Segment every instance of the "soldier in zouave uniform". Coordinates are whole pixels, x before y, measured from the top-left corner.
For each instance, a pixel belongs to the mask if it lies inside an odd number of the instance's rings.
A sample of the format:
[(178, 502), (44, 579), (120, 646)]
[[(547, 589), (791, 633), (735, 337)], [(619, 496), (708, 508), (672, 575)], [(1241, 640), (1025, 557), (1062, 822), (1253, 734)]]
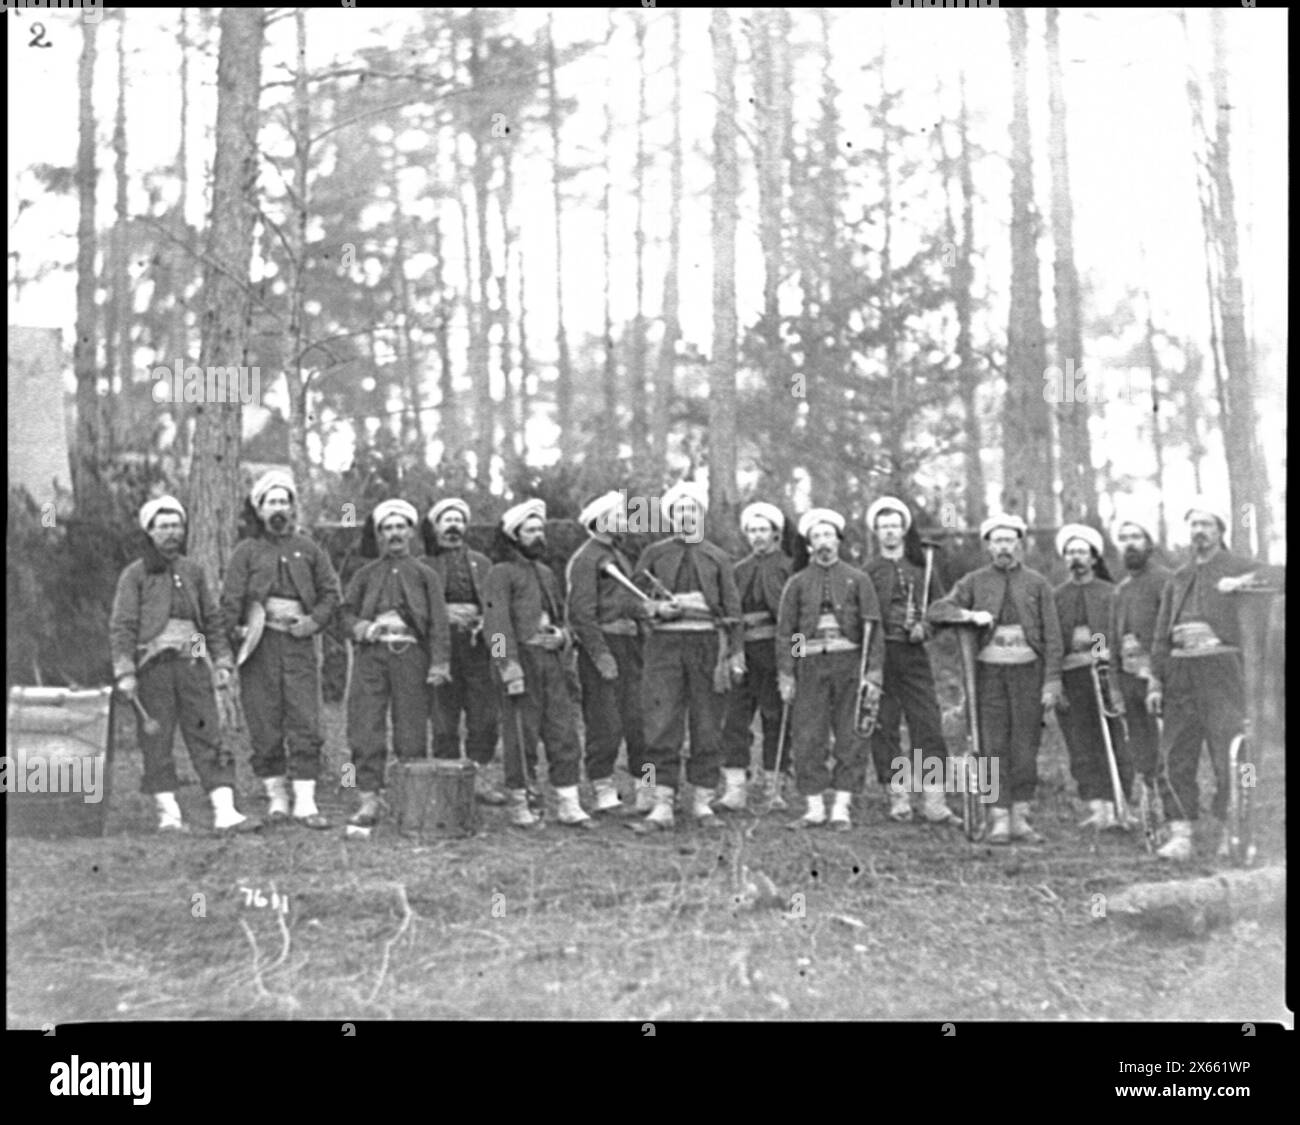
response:
[(588, 829), (594, 826), (580, 804), (578, 787), (581, 750), (576, 722), (576, 708), (563, 661), (569, 637), (557, 623), (562, 621), (564, 608), (555, 574), (541, 559), (545, 551), (545, 504), (534, 498), (510, 508), (501, 519), (499, 543), (501, 556), (490, 570), (486, 586), (485, 633), (501, 685), (501, 714), (504, 721), (504, 757), (511, 823), (529, 829), (540, 823), (528, 804), (528, 780), (522, 754), (533, 764), (539, 739), (545, 747), (551, 784), (558, 800), (558, 820), (564, 824)]
[(1107, 635), (1119, 652), (1112, 652), (1112, 667), (1117, 669), (1118, 684), (1127, 719), (1129, 751), (1143, 785), (1154, 790), (1158, 773), (1159, 732), (1155, 718), (1147, 710), (1145, 704), (1152, 676), (1151, 655), (1161, 592), (1173, 572), (1153, 560), (1154, 540), (1148, 522), (1130, 517), (1120, 519), (1115, 525), (1114, 537), (1127, 573), (1119, 582), (1115, 591), (1113, 619)]
[(142, 791), (154, 797), (161, 832), (188, 832), (175, 796), (178, 783), (173, 755), (174, 734), (179, 725), (194, 768), (212, 805), (216, 832), (242, 832), (260, 829), (260, 821), (240, 814), (234, 804), (235, 767), (232, 754), (222, 741), (214, 684), (224, 688), (234, 665), (219, 604), (201, 566), (185, 557), (186, 514), (178, 499), (166, 495), (143, 504), (138, 521), (149, 539), (144, 556), (127, 565), (118, 579), (109, 625), (111, 652), (117, 691), (128, 700), (135, 697), (159, 727), (155, 734), (147, 734), (138, 715), (138, 738), (144, 762)]
[(252, 746), (254, 774), (262, 779), (269, 800), (268, 823), (284, 823), (290, 818), (289, 783), (292, 779), (293, 822), (314, 829), (329, 829), (330, 823), (316, 806), (315, 795), (324, 738), (321, 727), (319, 669), (314, 635), (327, 626), (342, 600), (339, 581), (326, 551), (309, 537), (295, 530), (296, 485), (286, 472), (271, 469), (253, 485), (250, 503), (262, 527), (259, 535), (238, 542), (227, 565), (222, 601), (224, 613), (240, 641), (248, 637), (250, 624), (265, 612), (265, 630), (240, 668), (241, 694)]
[(361, 804), (349, 823), (366, 828), (376, 824), (387, 756), (388, 720), (392, 718), (393, 746), (400, 760), (420, 759), (426, 755), (428, 717), (425, 687), (446, 685), (451, 679), (451, 639), (441, 580), (432, 568), (422, 565), (410, 553), (418, 517), (416, 509), (404, 500), (391, 499), (378, 504), (370, 518), (382, 557), (365, 564), (351, 579), (342, 604), (342, 621), (358, 650), (346, 705), (348, 734)]
[[(739, 595), (744, 629), (745, 679), (732, 689), (724, 724), (723, 792), (715, 807), (738, 812), (746, 807), (746, 774), (751, 752), (751, 725), (756, 709), (761, 715), (763, 747), (762, 764), (765, 776), (765, 796), (776, 809), (787, 807), (781, 794), (782, 778), (776, 774), (782, 706), (777, 683), (776, 654), (776, 619), (784, 586), (794, 570), (791, 557), (781, 549), (781, 537), (785, 527), (785, 515), (773, 503), (755, 502), (741, 512), (740, 526), (750, 545), (752, 553), (735, 565), (734, 576)], [(793, 768), (789, 754), (782, 761), (782, 775), (788, 778)]]
[[(962, 820), (947, 807), (943, 782), (947, 755), (935, 683), (925, 643), (934, 632), (923, 616), (926, 604), (942, 595), (937, 572), (930, 575), (930, 590), (925, 592), (926, 570), (924, 559), (909, 557), (905, 538), (912, 524), (912, 514), (903, 500), (887, 496), (877, 499), (867, 510), (866, 526), (877, 538), (880, 552), (864, 567), (875, 588), (884, 621), (885, 654), (881, 702), (877, 726), (870, 739), (877, 780), (890, 791), (889, 818), (903, 823), (912, 820), (912, 794), (917, 788), (912, 759), (901, 757), (900, 719), (906, 718), (911, 748), (922, 752), (922, 775), (919, 781), (923, 799), (922, 815), (927, 823), (960, 826)], [(900, 759), (908, 764), (904, 771), (895, 769)]]
[[(1198, 497), (1184, 515), (1191, 535), (1193, 559), (1173, 573), (1162, 592), (1154, 635), (1148, 709), (1154, 714), (1165, 714), (1163, 749), (1167, 758), (1171, 793), (1164, 795), (1164, 810), (1180, 810), (1169, 822), (1170, 838), (1156, 853), (1162, 858), (1183, 862), (1193, 857), (1192, 828), (1199, 815), (1199, 789), (1196, 777), (1202, 743), (1207, 745), (1216, 785), (1211, 812), (1222, 822), (1226, 817), (1228, 794), (1228, 753), (1231, 740), (1245, 728), (1246, 704), (1239, 621), (1231, 592), (1253, 580), (1261, 567), (1229, 552), (1224, 544), (1228, 523), (1218, 508)], [(1218, 850), (1220, 859), (1230, 854), (1228, 831), (1224, 824)]]
[[(874, 707), (881, 693), (885, 649), (879, 602), (869, 576), (838, 558), (844, 517), (830, 509), (814, 509), (802, 515), (797, 528), (811, 550), (811, 563), (788, 580), (779, 606), (776, 655), (781, 699), (792, 704), (791, 721), (797, 787), (806, 800), (806, 812), (789, 827), (806, 828), (827, 824), (824, 794), (827, 788), (835, 789), (829, 824), (841, 832), (851, 828), (851, 799), (864, 782), (868, 749), (864, 738), (857, 733), (857, 706), (865, 625), (872, 624), (864, 679)], [(828, 736), (833, 736), (834, 772), (827, 771)]]
[(1099, 532), (1083, 524), (1067, 524), (1058, 531), (1054, 547), (1070, 568), (1070, 577), (1053, 591), (1065, 651), (1062, 660), (1062, 692), (1055, 707), (1069, 755), (1071, 770), (1080, 799), (1088, 803), (1089, 815), (1079, 826), (1103, 830), (1125, 827), (1118, 819), (1101, 726), (1107, 722), (1125, 799), (1132, 785), (1133, 769), (1120, 719), (1099, 714), (1091, 668), (1095, 659), (1105, 663), (1103, 686), (1122, 715), (1124, 707), (1110, 662), (1113, 649), (1112, 619), (1115, 591), (1103, 558), (1103, 540)]
[(495, 755), (499, 722), (497, 694), (486, 641), (482, 638), (486, 580), (492, 564), (486, 555), (469, 548), (464, 538), (470, 517), (470, 507), (460, 498), (445, 498), (432, 505), (425, 523), (425, 554), (420, 561), (435, 570), (441, 581), (451, 627), (451, 682), (429, 688), (435, 758), (459, 758), (461, 717), (465, 718), (465, 755), (479, 766), (475, 773), (476, 799), (485, 805), (504, 806), (507, 796), (486, 777), (486, 769)]
[(986, 630), (977, 656), (976, 685), (983, 754), (998, 761), (998, 791), (990, 815), (989, 844), (1005, 844), (1013, 840), (1036, 842), (1041, 839), (1029, 823), (1029, 810), (1037, 785), (1037, 759), (1045, 710), (1053, 708), (1060, 693), (1062, 639), (1051, 588), (1046, 578), (1021, 562), (1027, 525), (1017, 514), (989, 516), (979, 530), (993, 561), (961, 578), (946, 597), (932, 603), (928, 616), (933, 624), (969, 622)]
[(668, 516), (674, 535), (649, 546), (641, 554), (634, 577), (643, 589), (665, 597), (656, 607), (656, 618), (646, 642), (642, 697), (646, 731), (646, 759), (654, 773), (651, 811), (628, 826), (641, 833), (673, 827), (673, 803), (680, 770), (686, 720), (689, 715), (691, 750), (685, 776), (693, 791), (692, 814), (699, 826), (714, 830), (720, 824), (711, 806), (719, 780), (722, 751), (722, 728), (730, 679), (743, 675), (745, 661), (739, 597), (727, 554), (702, 537), (708, 498), (700, 485), (682, 480), (662, 496), (659, 510)]
[[(586, 735), (585, 758), (587, 776), (595, 791), (594, 813), (624, 811), (613, 776), (620, 743), (627, 741), (627, 771), (639, 781), (645, 756), (645, 738), (641, 707), (643, 659), (640, 622), (648, 616), (646, 603), (608, 571), (612, 567), (630, 584), (633, 567), (615, 539), (626, 531), (625, 495), (613, 490), (589, 502), (577, 518), (589, 536), (570, 558), (566, 573), (568, 625), (578, 649), (578, 666)], [(637, 784), (635, 791), (643, 813), (649, 810), (650, 787)]]

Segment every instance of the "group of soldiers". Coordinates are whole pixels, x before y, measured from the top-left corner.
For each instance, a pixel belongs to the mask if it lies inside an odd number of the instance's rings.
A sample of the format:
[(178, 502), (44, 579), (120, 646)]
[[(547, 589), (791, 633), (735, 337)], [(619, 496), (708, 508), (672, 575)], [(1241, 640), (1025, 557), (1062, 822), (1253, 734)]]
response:
[[(476, 799), (506, 807), (513, 826), (540, 825), (535, 779), (541, 745), (561, 824), (590, 830), (593, 815), (621, 818), (639, 834), (672, 829), (683, 775), (693, 823), (710, 830), (753, 798), (784, 809), (792, 787), (804, 803), (791, 828), (851, 829), (851, 806), (870, 765), (887, 793), (891, 820), (960, 825), (947, 803), (948, 754), (927, 646), (940, 628), (969, 628), (977, 638), (974, 683), (980, 750), (998, 766), (989, 802), (989, 844), (1039, 840), (1028, 818), (1038, 780), (1037, 756), (1047, 711), (1058, 715), (1089, 828), (1123, 827), (1107, 758), (1116, 764), (1127, 801), (1138, 785), (1159, 787), (1170, 836), (1158, 854), (1173, 861), (1191, 858), (1200, 747), (1207, 745), (1216, 776), (1215, 816), (1225, 816), (1227, 744), (1244, 727), (1245, 695), (1237, 618), (1228, 596), (1255, 568), (1226, 549), (1224, 516), (1199, 500), (1186, 512), (1194, 558), (1173, 574), (1155, 563), (1150, 525), (1126, 518), (1113, 531), (1128, 575), (1112, 585), (1098, 531), (1074, 523), (1061, 529), (1055, 545), (1071, 574), (1058, 588), (1023, 563), (1027, 527), (1017, 514), (990, 516), (979, 529), (990, 563), (964, 576), (944, 596), (931, 554), (921, 555), (907, 504), (890, 496), (874, 501), (865, 520), (878, 548), (864, 570), (840, 557), (846, 522), (841, 513), (817, 507), (797, 520), (809, 563), (796, 570), (782, 510), (762, 501), (744, 507), (740, 523), (751, 552), (738, 563), (702, 536), (708, 497), (694, 481), (675, 484), (659, 503), (673, 533), (629, 560), (627, 495), (613, 490), (587, 503), (577, 519), (587, 534), (561, 581), (546, 563), (546, 506), (534, 498), (515, 505), (500, 518), (496, 562), (467, 547), (470, 507), (459, 498), (442, 499), (423, 517), (403, 499), (384, 500), (370, 514), (378, 557), (362, 566), (343, 593), (326, 551), (295, 528), (296, 486), (288, 474), (272, 470), (257, 481), (248, 497), (260, 531), (235, 546), (219, 597), (184, 551), (187, 513), (173, 496), (150, 500), (139, 512), (149, 547), (119, 578), (110, 630), (116, 687), (137, 709), (144, 763), (143, 788), (157, 803), (160, 831), (188, 831), (177, 802), (172, 742), (178, 723), (220, 832), (245, 832), (263, 825), (234, 807), (234, 764), (217, 715), (237, 669), (254, 770), (269, 799), (266, 821), (330, 828), (315, 799), (323, 748), (317, 635), (337, 614), (352, 645), (346, 694), (347, 735), (360, 802), (348, 823), (367, 828), (379, 820), (390, 745), (401, 762), (433, 754), (476, 762)], [(761, 778), (750, 794), (751, 727), (757, 712), (762, 730)], [(622, 745), (634, 787), (621, 797), (613, 774)], [(487, 779), (501, 734), (505, 793)], [(579, 795), (582, 772), (592, 787), (588, 812)], [(904, 719), (913, 757), (900, 752)], [(1109, 703), (1094, 688), (1099, 667)]]

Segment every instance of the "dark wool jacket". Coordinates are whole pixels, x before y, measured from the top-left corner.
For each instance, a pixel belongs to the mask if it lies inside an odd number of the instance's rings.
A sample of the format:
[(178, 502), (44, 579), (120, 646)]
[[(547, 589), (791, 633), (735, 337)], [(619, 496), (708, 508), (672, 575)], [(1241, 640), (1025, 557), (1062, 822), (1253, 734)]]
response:
[(648, 615), (645, 603), (603, 570), (611, 561), (629, 580), (634, 570), (626, 557), (617, 547), (589, 537), (570, 558), (566, 572), (567, 596), (567, 620), (577, 643), (593, 660), (610, 650), (599, 625), (621, 619), (645, 619)]
[(300, 601), (321, 630), (326, 628), (341, 602), (340, 583), (327, 552), (313, 540), (295, 532), (279, 540), (265, 534), (242, 540), (237, 544), (228, 562), (221, 605), (229, 628), (233, 628), (243, 623), (252, 604), (256, 602), (265, 603), (277, 574), (279, 560), (282, 556), (287, 560), (289, 576)]
[[(1046, 577), (1018, 563), (1011, 568), (1011, 598), (1028, 643), (1044, 664), (1045, 686), (1054, 682), (1059, 687), (1063, 642), (1052, 591)], [(985, 610), (998, 617), (1006, 581), (1004, 573), (991, 564), (964, 575), (946, 597), (932, 603), (927, 617), (934, 625), (949, 624), (962, 621), (966, 610)]]
[[(1069, 651), (1074, 628), (1085, 625), (1093, 635), (1101, 634), (1105, 647), (1117, 657), (1118, 647), (1111, 635), (1115, 586), (1107, 581), (1094, 577), (1092, 581), (1081, 585), (1068, 580), (1056, 587), (1053, 592), (1064, 650)], [(1078, 612), (1077, 591), (1083, 591), (1083, 615)]]
[(481, 608), (485, 603), (485, 589), (488, 574), (493, 564), (486, 555), (466, 547), (457, 547), (449, 550), (445, 549), (418, 557), (418, 562), (433, 569), (441, 580), (445, 592), (446, 586), (448, 556), (455, 550), (464, 550), (468, 557), (469, 567), (476, 597)]
[(865, 621), (874, 622), (867, 657), (867, 678), (878, 686), (882, 683), (885, 646), (880, 607), (873, 584), (867, 574), (838, 559), (829, 568), (813, 563), (792, 576), (785, 585), (779, 609), (776, 640), (776, 655), (779, 674), (792, 674), (795, 669), (795, 633), (809, 640), (815, 635), (822, 602), (823, 576), (829, 573), (831, 602), (836, 619), (844, 636), (856, 644), (861, 644)]
[(1116, 650), (1120, 647), (1125, 634), (1133, 634), (1139, 643), (1143, 652), (1151, 654), (1161, 594), (1172, 573), (1169, 569), (1153, 561), (1149, 561), (1145, 569), (1135, 574), (1131, 572), (1117, 584), (1114, 601), (1112, 620), (1108, 633)]
[(1192, 560), (1174, 572), (1162, 591), (1151, 652), (1153, 674), (1162, 682), (1167, 676), (1172, 649), (1173, 626), (1180, 622), (1180, 615), (1194, 621), (1193, 582), (1199, 578), (1200, 616), (1224, 645), (1237, 646), (1241, 643), (1239, 619), (1235, 595), (1221, 593), (1216, 589), (1219, 578), (1237, 576), (1259, 571), (1262, 577), (1274, 573), (1275, 569), (1236, 556), (1222, 548), (1202, 565)]
[[(786, 583), (793, 572), (793, 560), (778, 549), (764, 556), (752, 553), (735, 565), (734, 576), (736, 587), (741, 596), (742, 612), (756, 612), (760, 609), (766, 609), (775, 619), (779, 612), (781, 597)], [(750, 586), (751, 578), (757, 573), (754, 590), (760, 605), (749, 607), (745, 605), (743, 592)]]
[(405, 606), (400, 615), (417, 636), (428, 653), (432, 666), (449, 666), (451, 658), (450, 627), (440, 579), (436, 571), (410, 556), (398, 558), (381, 558), (367, 563), (351, 579), (342, 604), (342, 620), (349, 635), (355, 639), (356, 626), (371, 624), (379, 611), (377, 606), (389, 571), (396, 571)]
[(172, 593), (177, 582), (190, 607), (191, 616), (204, 639), (209, 655), (216, 665), (233, 666), (232, 652), (227, 639), (222, 608), (207, 580), (202, 567), (182, 555), (169, 564), (150, 542), (144, 556), (128, 565), (119, 576), (110, 618), (109, 633), (114, 676), (119, 677), (136, 671), (137, 651), (161, 633), (172, 614)]
[(535, 635), (544, 609), (549, 614), (552, 625), (559, 627), (564, 621), (564, 604), (554, 572), (544, 563), (527, 559), (517, 550), (504, 560), (493, 565), (487, 577), (484, 613), (484, 635), (497, 670), (503, 670), (507, 662), (518, 661), (519, 644)]
[[(728, 555), (714, 544), (704, 540), (694, 545), (694, 557), (705, 600), (715, 620), (726, 632), (731, 653), (743, 648), (743, 630), (739, 595), (733, 574), (733, 565)], [(672, 590), (679, 570), (683, 565), (687, 544), (679, 536), (650, 544), (641, 554), (634, 577), (638, 585), (653, 596), (660, 596), (647, 576), (652, 573), (667, 589)]]
[(918, 621), (921, 621), (922, 601), (931, 604), (943, 595), (936, 564), (931, 573), (929, 597), (925, 598), (922, 588), (925, 581), (925, 567), (917, 564), (905, 557), (894, 560), (877, 555), (867, 563), (864, 569), (873, 583), (881, 609), (882, 621), (887, 617), (894, 594), (898, 570), (911, 580), (914, 586)]

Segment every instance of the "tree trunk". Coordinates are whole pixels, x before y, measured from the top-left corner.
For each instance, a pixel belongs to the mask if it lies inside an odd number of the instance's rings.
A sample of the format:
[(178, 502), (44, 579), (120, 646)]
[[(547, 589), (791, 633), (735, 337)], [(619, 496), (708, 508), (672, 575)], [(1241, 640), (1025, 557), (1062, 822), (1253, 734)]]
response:
[(507, 177), (508, 211), (512, 242), (516, 249), (517, 262), (516, 275), (518, 279), (517, 299), (518, 309), (517, 319), (518, 329), (519, 367), (517, 406), (518, 451), (521, 461), (526, 462), (530, 454), (527, 429), (531, 414), (531, 398), (530, 383), (533, 377), (533, 369), (527, 334), (527, 298), (526, 283), (527, 273), (524, 243), (519, 234), (516, 211), (513, 194), (513, 166), (507, 163)]
[[(475, 428), (476, 481), (485, 495), (491, 490), (491, 462), (496, 449), (495, 412), (491, 389), (490, 358), (490, 333), (493, 317), (491, 297), (492, 265), (488, 236), (489, 194), (493, 149), (485, 136), (490, 115), (486, 111), (481, 114), (474, 137), (474, 152), (471, 176), (475, 205), (478, 266), (478, 310), (471, 344), (470, 365), (476, 405)], [(471, 51), (469, 59), (470, 85), (476, 92), (482, 88), (482, 61), (483, 35), (482, 16), (475, 8), (471, 15)]]
[(907, 490), (903, 475), (904, 471), (906, 420), (902, 409), (903, 375), (899, 368), (897, 331), (895, 323), (892, 254), (893, 220), (893, 189), (891, 159), (891, 129), (888, 112), (889, 96), (886, 78), (887, 49), (882, 45), (880, 59), (880, 91), (879, 124), (881, 135), (879, 163), (882, 188), (881, 220), (884, 230), (881, 254), (881, 272), (879, 290), (880, 331), (885, 351), (885, 368), (890, 397), (888, 421), (885, 427), (884, 440), (888, 467), (884, 490), (891, 495), (903, 497)]
[[(249, 328), (249, 277), (257, 210), (259, 100), (264, 22), (263, 8), (221, 8), (216, 139), (212, 181), (212, 207), (205, 257), (199, 366), (246, 365)], [(210, 582), (216, 583), (234, 546), (241, 503), (240, 461), (242, 404), (237, 402), (196, 404), (197, 419), (190, 501), (190, 555), (205, 568)]]
[(442, 458), (444, 465), (460, 464), (462, 456), (461, 427), (453, 382), (453, 371), (450, 347), (450, 319), (454, 314), (454, 302), (448, 300), (445, 290), (444, 264), (444, 248), (440, 216), (435, 215), (431, 222), (432, 251), (434, 258), (434, 285), (436, 296), (435, 344), (439, 362), (440, 403), (439, 407), (440, 435), (443, 445)]
[(737, 496), (736, 402), (737, 326), (735, 271), (739, 187), (735, 82), (737, 65), (728, 9), (713, 8), (710, 27), (715, 77), (715, 116), (713, 136), (713, 158), (715, 173), (712, 215), (713, 270), (713, 339), (709, 381), (709, 504), (714, 533), (726, 546), (736, 539), (734, 527)]
[[(758, 148), (759, 236), (764, 268), (762, 329), (763, 351), (762, 365), (770, 395), (772, 434), (792, 435), (797, 423), (798, 398), (792, 393), (787, 355), (782, 345), (779, 289), (784, 273), (783, 239), (786, 205), (787, 161), (792, 112), (789, 67), (790, 16), (787, 10), (756, 9), (749, 23), (758, 119), (757, 140)], [(788, 441), (782, 441), (769, 467), (764, 486), (784, 490), (789, 476)]]
[(1146, 315), (1145, 320), (1144, 344), (1149, 374), (1149, 387), (1151, 403), (1151, 417), (1152, 443), (1156, 466), (1155, 481), (1157, 496), (1157, 522), (1158, 542), (1162, 545), (1167, 542), (1167, 514), (1165, 502), (1164, 445), (1160, 414), (1160, 398), (1158, 382), (1160, 373), (1160, 366), (1155, 341), (1155, 333), (1149, 292), (1144, 289), (1143, 294)]
[(310, 104), (307, 79), (305, 9), (300, 7), (295, 10), (297, 58), (294, 91), (295, 144), (293, 213), (290, 221), (285, 224), (290, 273), (289, 282), (290, 315), (289, 332), (290, 360), (285, 371), (288, 396), (288, 429), (289, 461), (298, 488), (299, 518), (307, 527), (315, 522), (316, 508), (311, 479), (307, 440), (308, 407), (307, 402), (309, 376), (304, 377), (302, 361), (306, 335), (304, 321), (305, 266), (308, 216), (308, 172), (310, 156)]
[[(190, 231), (187, 218), (188, 198), (189, 59), (190, 49), (187, 8), (181, 7), (180, 12), (180, 27), (178, 37), (180, 53), (180, 134), (177, 157), (179, 185), (174, 228), (175, 241), (171, 249), (173, 282), (175, 289), (169, 335), (170, 353), (185, 363), (189, 355), (189, 345), (187, 313), (192, 262), (188, 246)], [(176, 426), (176, 458), (181, 473), (188, 479), (190, 472), (190, 414), (185, 404), (171, 403), (170, 407)]]
[(636, 213), (634, 239), (635, 267), (635, 310), (629, 352), (629, 396), (631, 415), (631, 448), (633, 464), (643, 470), (648, 446), (647, 384), (647, 353), (645, 335), (645, 185), (647, 161), (645, 139), (647, 120), (646, 77), (646, 19), (634, 14), (638, 67), (637, 149), (635, 173), (635, 203)]
[(666, 468), (670, 406), (673, 396), (676, 366), (676, 347), (681, 334), (679, 318), (679, 280), (683, 183), (683, 150), (681, 120), (682, 105), (681, 90), (682, 55), (680, 9), (673, 7), (671, 15), (673, 30), (673, 52), (672, 56), (673, 88), (672, 108), (673, 128), (670, 154), (671, 166), (670, 173), (669, 258), (665, 274), (662, 307), (663, 331), (656, 371), (651, 424), (651, 457), (655, 471), (662, 474)]
[(93, 90), (98, 21), (82, 20), (83, 49), (79, 65), (79, 138), (77, 165), (79, 207), (76, 294), (76, 339), (74, 350), (75, 397), (77, 421), (70, 466), (76, 510), (82, 518), (93, 519), (108, 515), (109, 499), (102, 477), (102, 422), (100, 397), (98, 390), (95, 253), (95, 199), (97, 179)]
[(1045, 349), (1038, 256), (1039, 217), (1033, 203), (1033, 179), (1028, 87), (1028, 39), (1026, 15), (1023, 9), (1007, 9), (1013, 74), (1011, 255), (1012, 261), (1011, 298), (1007, 353), (1007, 398), (1003, 438), (1004, 454), (1003, 509), (1016, 512), (1031, 523), (1058, 523), (1055, 499), (1051, 419), (1043, 389)]
[(560, 112), (556, 73), (557, 67), (552, 14), (548, 11), (546, 60), (548, 88), (548, 122), (551, 138), (551, 173), (554, 218), (557, 342), (556, 424), (559, 430), (559, 443), (562, 461), (570, 455), (574, 446), (573, 417), (573, 372), (568, 338), (565, 323), (563, 241), (563, 205), (561, 188), (560, 135)]
[(619, 393), (617, 367), (612, 320), (611, 181), (612, 177), (611, 154), (613, 139), (613, 104), (611, 50), (615, 29), (613, 9), (609, 9), (605, 43), (606, 59), (606, 82), (602, 144), (604, 171), (601, 208), (602, 224), (603, 330), (603, 364), (602, 373), (603, 417), (597, 429), (598, 435), (596, 446), (603, 470), (608, 471), (617, 459), (620, 445)]
[(1222, 266), (1219, 281), (1219, 300), (1226, 371), (1227, 413), (1224, 422), (1224, 441), (1234, 526), (1229, 529), (1231, 545), (1242, 555), (1267, 554), (1271, 529), (1268, 501), (1267, 467), (1258, 444), (1253, 367), (1246, 332), (1234, 190), (1231, 172), (1231, 126), (1224, 16), (1220, 9), (1210, 10), (1213, 41), (1213, 87), (1216, 110), (1216, 139), (1210, 150), (1210, 169), (1217, 195), (1216, 238)]
[(511, 317), (509, 309), (511, 265), (514, 252), (515, 234), (511, 226), (511, 212), (513, 196), (513, 153), (507, 141), (501, 148), (502, 187), (498, 195), (498, 207), (502, 236), (501, 272), (496, 278), (498, 309), (498, 322), (501, 328), (500, 347), (500, 367), (502, 378), (502, 397), (500, 414), (502, 419), (504, 447), (516, 461), (520, 458), (520, 426), (516, 408)]
[[(1073, 250), (1073, 209), (1070, 189), (1066, 113), (1059, 45), (1058, 8), (1046, 9), (1046, 39), (1049, 74), (1049, 144), (1052, 192), (1052, 227), (1055, 252), (1054, 262), (1057, 363), (1065, 373), (1067, 360), (1073, 359), (1076, 371), (1084, 369), (1080, 283)], [(1088, 425), (1090, 409), (1088, 401), (1063, 401), (1057, 404), (1063, 519), (1094, 524), (1099, 516)]]
[(979, 371), (972, 347), (971, 330), (973, 309), (974, 257), (974, 201), (973, 160), (968, 131), (969, 122), (964, 68), (959, 75), (960, 98), (959, 137), (960, 141), (959, 172), (962, 200), (962, 241), (956, 252), (955, 298), (958, 329), (956, 348), (959, 365), (959, 383), (964, 415), (964, 460), (966, 480), (966, 517), (968, 526), (978, 527), (986, 516), (986, 485), (981, 456), (982, 448), (978, 412)]
[(1135, 928), (1160, 932), (1172, 937), (1201, 936), (1211, 929), (1229, 924), (1241, 918), (1280, 918), (1285, 915), (1287, 874), (1285, 867), (1274, 866), (1245, 870), (1235, 870), (1201, 878), (1134, 884), (1107, 898), (1105, 917)]
[(109, 297), (105, 330), (106, 360), (105, 369), (110, 391), (105, 399), (104, 433), (110, 449), (116, 449), (133, 437), (135, 420), (131, 410), (132, 356), (131, 343), (133, 306), (127, 245), (128, 223), (128, 194), (126, 120), (126, 55), (125, 40), (127, 9), (118, 10), (117, 65), (117, 100), (113, 138), (116, 192), (114, 222), (110, 252)]
[(394, 202), (394, 217), (395, 249), (393, 264), (400, 328), (397, 350), (401, 366), (404, 397), (402, 440), (404, 446), (413, 445), (420, 452), (416, 462), (423, 465), (426, 453), (423, 420), (423, 404), (420, 387), (422, 365), (415, 339), (413, 327), (414, 319), (409, 280), (406, 275), (407, 260), (405, 219), (400, 200), (398, 169), (399, 153), (394, 145), (390, 153), (390, 184)]

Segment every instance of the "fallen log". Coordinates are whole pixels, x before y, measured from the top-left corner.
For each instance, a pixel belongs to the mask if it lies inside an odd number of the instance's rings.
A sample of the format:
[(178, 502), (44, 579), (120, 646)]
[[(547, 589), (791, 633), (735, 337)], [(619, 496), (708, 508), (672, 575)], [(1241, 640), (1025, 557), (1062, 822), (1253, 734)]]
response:
[(1281, 865), (1250, 870), (1234, 870), (1196, 879), (1137, 884), (1106, 898), (1104, 918), (1139, 929), (1177, 936), (1201, 936), (1211, 929), (1232, 923), (1240, 918), (1265, 918), (1285, 915), (1286, 869)]

